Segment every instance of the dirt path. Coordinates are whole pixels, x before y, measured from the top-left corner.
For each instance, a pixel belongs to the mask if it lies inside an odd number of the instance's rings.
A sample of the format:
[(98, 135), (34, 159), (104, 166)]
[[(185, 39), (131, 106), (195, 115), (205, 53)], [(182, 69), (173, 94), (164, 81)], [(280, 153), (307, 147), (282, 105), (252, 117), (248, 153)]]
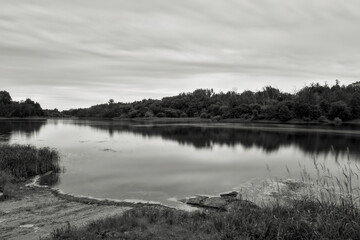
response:
[(82, 226), (94, 220), (110, 216), (121, 214), (131, 208), (124, 206), (106, 205), (94, 203), (89, 204), (73, 201), (55, 196), (49, 189), (19, 186), (18, 196), (14, 199), (0, 201), (0, 239), (23, 239), (29, 240), (34, 239), (38, 240), (42, 237), (49, 236), (52, 230), (61, 227), (65, 226), (69, 223), (73, 226)]

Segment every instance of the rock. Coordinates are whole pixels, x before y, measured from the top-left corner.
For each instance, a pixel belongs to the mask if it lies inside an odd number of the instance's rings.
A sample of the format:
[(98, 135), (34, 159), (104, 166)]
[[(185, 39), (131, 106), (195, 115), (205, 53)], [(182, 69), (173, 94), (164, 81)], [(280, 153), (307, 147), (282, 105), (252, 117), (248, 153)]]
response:
[(228, 203), (224, 198), (220, 197), (209, 197), (211, 198), (207, 198), (203, 203), (202, 206), (206, 207), (222, 209), (225, 208), (225, 207)]
[(226, 205), (225, 208), (228, 211), (238, 210), (251, 209), (258, 209), (261, 207), (259, 207), (255, 204), (254, 203), (247, 200), (236, 200)]
[(204, 201), (208, 199), (208, 197), (204, 196), (197, 196), (195, 197), (189, 198), (186, 203), (190, 205), (202, 206)]
[(188, 199), (182, 199), (178, 200), (178, 201), (186, 204), (188, 201)]
[(238, 195), (238, 192), (234, 191), (231, 192), (220, 194), (220, 196), (228, 201), (231, 201), (236, 199)]

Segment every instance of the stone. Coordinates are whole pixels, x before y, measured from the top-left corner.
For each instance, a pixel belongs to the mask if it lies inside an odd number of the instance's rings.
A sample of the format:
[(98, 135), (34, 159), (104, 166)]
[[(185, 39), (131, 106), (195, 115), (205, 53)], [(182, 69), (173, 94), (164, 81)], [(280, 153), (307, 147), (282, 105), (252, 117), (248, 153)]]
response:
[(197, 196), (195, 197), (189, 198), (186, 203), (190, 205), (202, 206), (204, 201), (208, 199), (208, 197), (204, 196)]
[(188, 199), (179, 199), (178, 201), (186, 204), (188, 201)]
[(202, 206), (206, 207), (222, 209), (225, 208), (225, 207), (228, 203), (224, 198), (220, 197), (209, 197), (211, 198), (207, 198), (203, 203)]
[(235, 191), (230, 192), (221, 194), (220, 195), (220, 196), (229, 202), (236, 200), (237, 196), (238, 198), (239, 193)]

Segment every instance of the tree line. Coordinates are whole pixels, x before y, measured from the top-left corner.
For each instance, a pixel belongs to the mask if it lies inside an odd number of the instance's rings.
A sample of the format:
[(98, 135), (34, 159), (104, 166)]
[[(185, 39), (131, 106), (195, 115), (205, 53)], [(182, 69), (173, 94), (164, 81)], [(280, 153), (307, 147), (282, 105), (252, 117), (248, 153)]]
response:
[(23, 117), (44, 116), (44, 112), (39, 103), (35, 102), (28, 98), (24, 101), (16, 102), (18, 101), (13, 101), (11, 96), (10, 95), (7, 91), (0, 91), (0, 117)]
[(293, 119), (299, 119), (307, 121), (314, 120), (324, 121), (337, 119), (345, 121), (360, 118), (360, 82), (347, 85), (341, 85), (336, 80), (336, 84), (332, 85), (315, 83), (304, 87), (293, 94), (283, 92), (276, 88), (269, 86), (264, 87), (263, 89), (255, 92), (249, 90), (239, 93), (232, 91), (216, 93), (211, 89), (198, 89), (190, 93), (182, 93), (176, 96), (166, 97), (160, 100), (146, 99), (129, 103), (116, 103), (111, 98), (108, 103), (96, 105), (89, 108), (75, 109), (64, 111), (63, 113), (70, 116), (81, 117), (118, 118), (128, 119), (129, 118), (150, 118), (154, 117), (163, 118), (177, 118), (196, 117), (215, 120), (228, 119), (263, 120), (272, 120), (287, 121)]
[(5, 91), (0, 91), (0, 117), (27, 117), (34, 116), (57, 117), (71, 116), (76, 117), (117, 118), (127, 119), (136, 118), (197, 118), (211, 119), (217, 121), (223, 119), (266, 120), (271, 120), (288, 121), (292, 119), (299, 119), (307, 121), (315, 120), (324, 121), (337, 119), (345, 121), (360, 118), (360, 82), (353, 83), (346, 86), (341, 84), (338, 81), (333, 85), (315, 83), (304, 87), (295, 93), (291, 94), (270, 86), (267, 86), (260, 90), (255, 92), (248, 90), (241, 93), (234, 91), (216, 93), (211, 89), (198, 89), (190, 93), (181, 93), (175, 96), (169, 97), (165, 97), (160, 100), (146, 99), (129, 103), (115, 102), (112, 98), (106, 103), (86, 108), (72, 109), (60, 112), (56, 109), (52, 110), (42, 110), (40, 104), (29, 99), (19, 102), (13, 101), (9, 93)]

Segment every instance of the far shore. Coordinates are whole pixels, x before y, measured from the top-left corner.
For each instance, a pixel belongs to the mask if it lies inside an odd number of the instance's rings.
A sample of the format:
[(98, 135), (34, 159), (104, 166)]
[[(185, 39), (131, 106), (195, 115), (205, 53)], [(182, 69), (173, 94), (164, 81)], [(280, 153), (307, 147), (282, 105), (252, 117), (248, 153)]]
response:
[[(159, 118), (155, 117), (153, 118), (112, 118), (112, 120), (117, 121), (143, 122), (156, 123), (232, 123), (255, 124), (275, 124), (298, 125), (336, 125), (335, 121), (320, 122), (316, 120), (308, 121), (303, 120), (299, 119), (293, 119), (285, 122), (277, 120), (262, 120), (240, 119), (222, 119), (218, 121), (212, 119), (196, 118)], [(342, 122), (342, 124), (360, 125), (360, 119), (353, 120), (347, 121)], [(105, 119), (103, 118), (97, 118), (100, 119)], [(88, 119), (87, 117), (83, 119)]]
[(48, 117), (28, 117), (24, 118), (14, 117), (10, 118), (4, 117), (0, 117), (0, 120), (49, 120), (47, 119), (71, 120), (75, 119), (80, 120), (107, 120), (123, 122), (151, 123), (155, 124), (166, 123), (231, 123), (254, 124), (273, 124), (296, 125), (316, 125), (323, 126), (330, 125), (328, 126), (354, 125), (360, 125), (360, 119), (356, 119), (348, 121), (344, 121), (339, 124), (334, 121), (330, 120), (326, 122), (322, 122), (315, 120), (307, 121), (300, 119), (293, 119), (285, 122), (277, 120), (262, 120), (240, 119), (222, 119), (218, 120), (202, 118), (160, 118), (156, 117), (148, 118), (101, 118), (93, 117), (89, 118), (67, 117), (56, 118)]

